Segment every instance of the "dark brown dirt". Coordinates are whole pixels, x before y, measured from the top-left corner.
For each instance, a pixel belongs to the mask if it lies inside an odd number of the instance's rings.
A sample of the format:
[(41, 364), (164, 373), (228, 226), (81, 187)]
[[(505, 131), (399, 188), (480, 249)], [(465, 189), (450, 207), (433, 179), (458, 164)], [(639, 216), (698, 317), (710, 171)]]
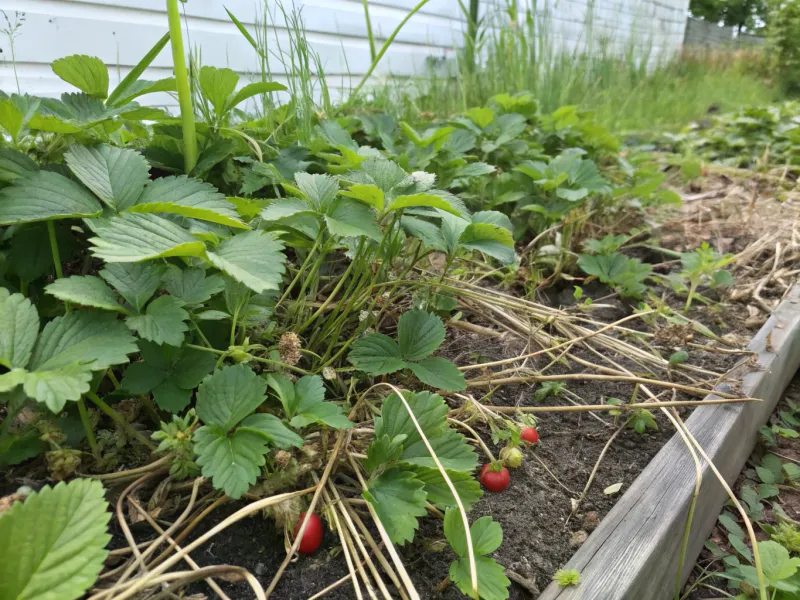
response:
[[(640, 435), (628, 429), (619, 435), (602, 461), (588, 495), (570, 520), (571, 499), (579, 496), (606, 442), (615, 430), (612, 416), (602, 415), (603, 424), (587, 413), (541, 413), (538, 425), (541, 438), (535, 452), (554, 474), (550, 474), (529, 455), (520, 468), (512, 471), (510, 488), (499, 494), (486, 493), (473, 509), (472, 519), (489, 514), (504, 527), (504, 543), (493, 556), (504, 566), (544, 589), (556, 571), (566, 563), (580, 544), (573, 540), (594, 528), (673, 433), (671, 426), (659, 412), (655, 415), (660, 430)], [(237, 523), (192, 557), (202, 565), (235, 564), (249, 569), (267, 587), (284, 556), (282, 533), (276, 531), (273, 523), (258, 516)], [(465, 597), (453, 586), (440, 587), (455, 556), (445, 543), (440, 520), (433, 518), (421, 519), (421, 528), (413, 543), (400, 548), (401, 556), (422, 598), (453, 600)], [(322, 548), (311, 557), (303, 557), (287, 569), (273, 597), (284, 600), (305, 599), (348, 574), (338, 538), (328, 529)], [(523, 351), (518, 341), (496, 339), (452, 329), (439, 353), (461, 364), (500, 359), (519, 355)], [(568, 389), (586, 404), (604, 403), (610, 396), (629, 400), (635, 388), (629, 383), (586, 381), (569, 381)], [(504, 386), (484, 402), (499, 406), (532, 405), (536, 384)], [(737, 361), (737, 355), (692, 351), (690, 363), (716, 372), (725, 373)], [(720, 334), (732, 333), (724, 323), (742, 323), (737, 318), (726, 318), (723, 310), (736, 315), (736, 306), (723, 308), (698, 308), (695, 314)], [(239, 503), (218, 510), (199, 527), (203, 532), (243, 505)], [(349, 581), (325, 596), (332, 600), (343, 600), (357, 597)], [(253, 596), (245, 583), (221, 583), (234, 599)], [(518, 583), (511, 583), (510, 599), (523, 599), (536, 597)], [(615, 314), (606, 315), (611, 321), (631, 311), (629, 306), (620, 302)], [(623, 483), (620, 492), (608, 496), (602, 491), (616, 483)], [(547, 398), (542, 405), (565, 405), (562, 399)], [(633, 370), (637, 367), (622, 356), (613, 358)], [(534, 368), (544, 368), (549, 358), (529, 364)], [(477, 428), (485, 441), (490, 439), (488, 429)], [(555, 365), (550, 372), (566, 372), (566, 366)], [(598, 356), (586, 353), (583, 358), (598, 363)], [(750, 337), (749, 331), (739, 329), (735, 335)], [(694, 399), (679, 393), (676, 400)], [(208, 591), (204, 584), (197, 584), (196, 590)], [(489, 446), (496, 455), (500, 447)], [(476, 399), (482, 393), (472, 389)]]

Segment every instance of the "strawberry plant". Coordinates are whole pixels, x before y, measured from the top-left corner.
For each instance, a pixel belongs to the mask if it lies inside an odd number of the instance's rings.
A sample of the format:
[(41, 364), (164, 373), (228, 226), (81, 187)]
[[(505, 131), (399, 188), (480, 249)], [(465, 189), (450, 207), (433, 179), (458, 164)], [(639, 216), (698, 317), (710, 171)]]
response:
[[(473, 556), (476, 566), (478, 581), (478, 592), (481, 600), (505, 600), (509, 596), (507, 588), (511, 583), (505, 575), (503, 567), (488, 555), (495, 551), (502, 543), (503, 537), (502, 530), (499, 524), (493, 521), (492, 516), (485, 516), (475, 521), (470, 527)], [(464, 525), (457, 510), (451, 508), (446, 511), (444, 522), (444, 533), (449, 543), (458, 557), (450, 566), (449, 574), (452, 582), (467, 596), (472, 596), (472, 586), (470, 577), (469, 550), (466, 540)]]
[[(0, 319), (3, 323), (0, 333), (0, 364), (9, 370), (0, 375), (0, 392), (13, 392), (18, 388), (29, 398), (44, 405), (54, 413), (60, 412), (68, 401), (79, 401), (83, 395), (90, 391), (94, 372), (103, 371), (111, 366), (129, 362), (128, 355), (137, 352), (136, 341), (123, 323), (115, 319), (115, 315), (76, 310), (52, 320), (40, 330), (40, 318), (36, 307), (20, 293), (11, 294), (6, 288), (0, 288)], [(14, 417), (10, 414), (6, 419)]]
[(372, 375), (384, 375), (406, 369), (410, 370), (420, 381), (435, 388), (450, 390), (460, 390), (466, 387), (464, 377), (451, 362), (443, 358), (429, 356), (441, 345), (445, 337), (445, 329), (440, 318), (420, 310), (405, 312), (398, 322), (398, 341), (394, 340), (385, 334), (371, 333), (356, 341), (348, 357), (349, 361), (360, 370)]
[(610, 286), (622, 296), (627, 296), (637, 298), (642, 296), (647, 289), (645, 282), (651, 273), (651, 267), (634, 258), (628, 258), (621, 253), (616, 251), (608, 254), (599, 254), (595, 255), (583, 254), (579, 256), (577, 264), (587, 274), (597, 278), (603, 283)]
[[(124, 522), (145, 519), (156, 529), (192, 503), (166, 533), (177, 541), (224, 501), (240, 502), (221, 528), (257, 510), (275, 519), (288, 544), (304, 555), (320, 548), (324, 515), (351, 567), (376, 528), (382, 537), (375, 553), (415, 541), (421, 518), (438, 514), (454, 556), (448, 580), (468, 597), (505, 600), (511, 582), (492, 556), (502, 542), (502, 529), (490, 516), (469, 523), (468, 513), (486, 490), (503, 491), (538, 437), (534, 417), (489, 414), (467, 393), (443, 397), (425, 390), (464, 391), (469, 368), (437, 355), (451, 324), (479, 332), (498, 322), (511, 329), (541, 324), (528, 342), (546, 347), (568, 331), (548, 307), (531, 302), (539, 287), (572, 277), (576, 251), (590, 226), (594, 233), (635, 205), (637, 219), (648, 206), (670, 200), (651, 164), (618, 157), (618, 141), (590, 115), (574, 105), (543, 116), (533, 93), (497, 94), (480, 105), (439, 120), (409, 109), (401, 118), (360, 105), (355, 96), (338, 107), (311, 94), (312, 63), (324, 90), (324, 72), (304, 38), (291, 38), (285, 86), (268, 80), (266, 66), (260, 81), (244, 82), (234, 70), (201, 64), (198, 52), (187, 67), (178, 1), (168, 0), (168, 32), (113, 90), (107, 68), (99, 58), (75, 55), (53, 62), (54, 73), (77, 90), (55, 99), (0, 94), (0, 294), (0, 464), (18, 474), (68, 479), (82, 473), (120, 484), (121, 531), (138, 537)], [(108, 512), (101, 485), (86, 478), (39, 491), (0, 515), (0, 541), (36, 561), (9, 560), (0, 566), (3, 596), (73, 598), (95, 594), (147, 595), (174, 575), (172, 547), (136, 545), (103, 575), (102, 590), (88, 590), (104, 565)], [(632, 233), (587, 241), (577, 266), (626, 296), (641, 296), (650, 276), (650, 267), (621, 254)], [(174, 76), (151, 82), (139, 78), (170, 42)], [(148, 93), (177, 93), (180, 116), (136, 103)], [(262, 37), (228, 14), (263, 64), (273, 51)], [(564, 382), (549, 381), (533, 394), (533, 402), (564, 397)], [(475, 419), (501, 448), (497, 461), (471, 426)], [(629, 422), (637, 430), (654, 426), (650, 412), (636, 411)], [(163, 594), (184, 594), (184, 582), (171, 579)], [(477, 445), (490, 459), (478, 473)], [(209, 539), (204, 532), (183, 547)], [(365, 507), (373, 521), (362, 528)]]
[(729, 271), (722, 269), (736, 258), (731, 254), (721, 255), (704, 242), (700, 247), (691, 252), (681, 254), (682, 271), (678, 274), (682, 281), (688, 282), (687, 300), (683, 312), (688, 312), (696, 295), (697, 288), (701, 285), (707, 285), (713, 289), (733, 285), (733, 278)]

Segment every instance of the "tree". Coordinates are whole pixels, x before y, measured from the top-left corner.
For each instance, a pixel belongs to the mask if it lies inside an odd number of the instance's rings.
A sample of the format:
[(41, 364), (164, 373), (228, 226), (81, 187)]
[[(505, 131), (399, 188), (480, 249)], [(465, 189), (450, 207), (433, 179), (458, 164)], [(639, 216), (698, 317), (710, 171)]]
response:
[(768, 21), (769, 8), (767, 0), (690, 0), (690, 12), (694, 17), (717, 23), (722, 22), (725, 26), (736, 27), (739, 34), (744, 29), (751, 30), (758, 29), (764, 26)]

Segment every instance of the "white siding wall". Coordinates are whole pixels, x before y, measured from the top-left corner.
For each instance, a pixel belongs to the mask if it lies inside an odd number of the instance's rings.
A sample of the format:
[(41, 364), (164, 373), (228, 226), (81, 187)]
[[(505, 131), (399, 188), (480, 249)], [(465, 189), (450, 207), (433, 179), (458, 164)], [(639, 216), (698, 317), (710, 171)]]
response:
[[(112, 68), (112, 84), (125, 74), (167, 30), (164, 0), (0, 0), (0, 9), (13, 18), (14, 11), (25, 12), (25, 21), (15, 42), (16, 62), (22, 92), (50, 97), (70, 89), (51, 72), (49, 63), (68, 54), (87, 54), (101, 57)], [(688, 0), (538, 0), (539, 11), (549, 10), (553, 41), (571, 49), (584, 40), (588, 6), (593, 6), (590, 13), (595, 35), (607, 34), (623, 49), (632, 35), (652, 45), (656, 51), (670, 54), (679, 48), (683, 38)], [(361, 0), (296, 0), (296, 6), (301, 7), (310, 45), (321, 55), (330, 87), (348, 89), (369, 66), (370, 58)], [(377, 70), (377, 74), (407, 76), (422, 72), (430, 58), (455, 58), (455, 48), (461, 43), (463, 26), (458, 0), (431, 0), (403, 29)], [(257, 56), (226, 16), (225, 5), (242, 21), (251, 26), (262, 0), (190, 0), (185, 5), (190, 45), (201, 48), (203, 64), (229, 67), (244, 74), (258, 71)], [(376, 37), (386, 38), (418, 0), (370, 0), (370, 14)], [(3, 36), (0, 41), (0, 90), (16, 91), (9, 41)], [(153, 79), (171, 76), (171, 54), (165, 49), (144, 76)], [(482, 11), (498, 10), (498, 0), (483, 1)], [(280, 82), (282, 67), (276, 59), (270, 67)], [(519, 0), (521, 18), (534, 0)], [(285, 49), (289, 43), (286, 32), (278, 30), (278, 39)], [(171, 104), (169, 97), (152, 98), (160, 104)], [(276, 11), (275, 0), (267, 0), (270, 11)], [(275, 34), (270, 32), (270, 41), (275, 49)]]

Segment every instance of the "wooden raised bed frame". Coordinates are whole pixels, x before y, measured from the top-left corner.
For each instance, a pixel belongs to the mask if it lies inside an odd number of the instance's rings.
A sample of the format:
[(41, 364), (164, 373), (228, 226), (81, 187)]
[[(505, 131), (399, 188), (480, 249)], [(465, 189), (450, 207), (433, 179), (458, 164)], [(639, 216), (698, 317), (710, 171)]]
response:
[[(690, 504), (696, 481), (696, 468), (685, 444), (677, 432), (654, 458), (564, 568), (581, 572), (581, 584), (563, 589), (552, 582), (538, 599), (547, 600), (665, 600), (673, 597), (682, 540)], [(756, 354), (733, 369), (729, 374), (742, 380), (741, 395), (761, 398), (762, 402), (698, 407), (686, 422), (688, 428), (730, 485), (737, 478), (757, 441), (759, 430), (773, 412), (783, 392), (800, 365), (800, 285), (795, 285), (747, 347)], [(702, 486), (698, 497), (681, 578), (684, 584), (728, 496), (703, 458)], [(730, 391), (730, 384), (721, 384), (717, 391)]]

